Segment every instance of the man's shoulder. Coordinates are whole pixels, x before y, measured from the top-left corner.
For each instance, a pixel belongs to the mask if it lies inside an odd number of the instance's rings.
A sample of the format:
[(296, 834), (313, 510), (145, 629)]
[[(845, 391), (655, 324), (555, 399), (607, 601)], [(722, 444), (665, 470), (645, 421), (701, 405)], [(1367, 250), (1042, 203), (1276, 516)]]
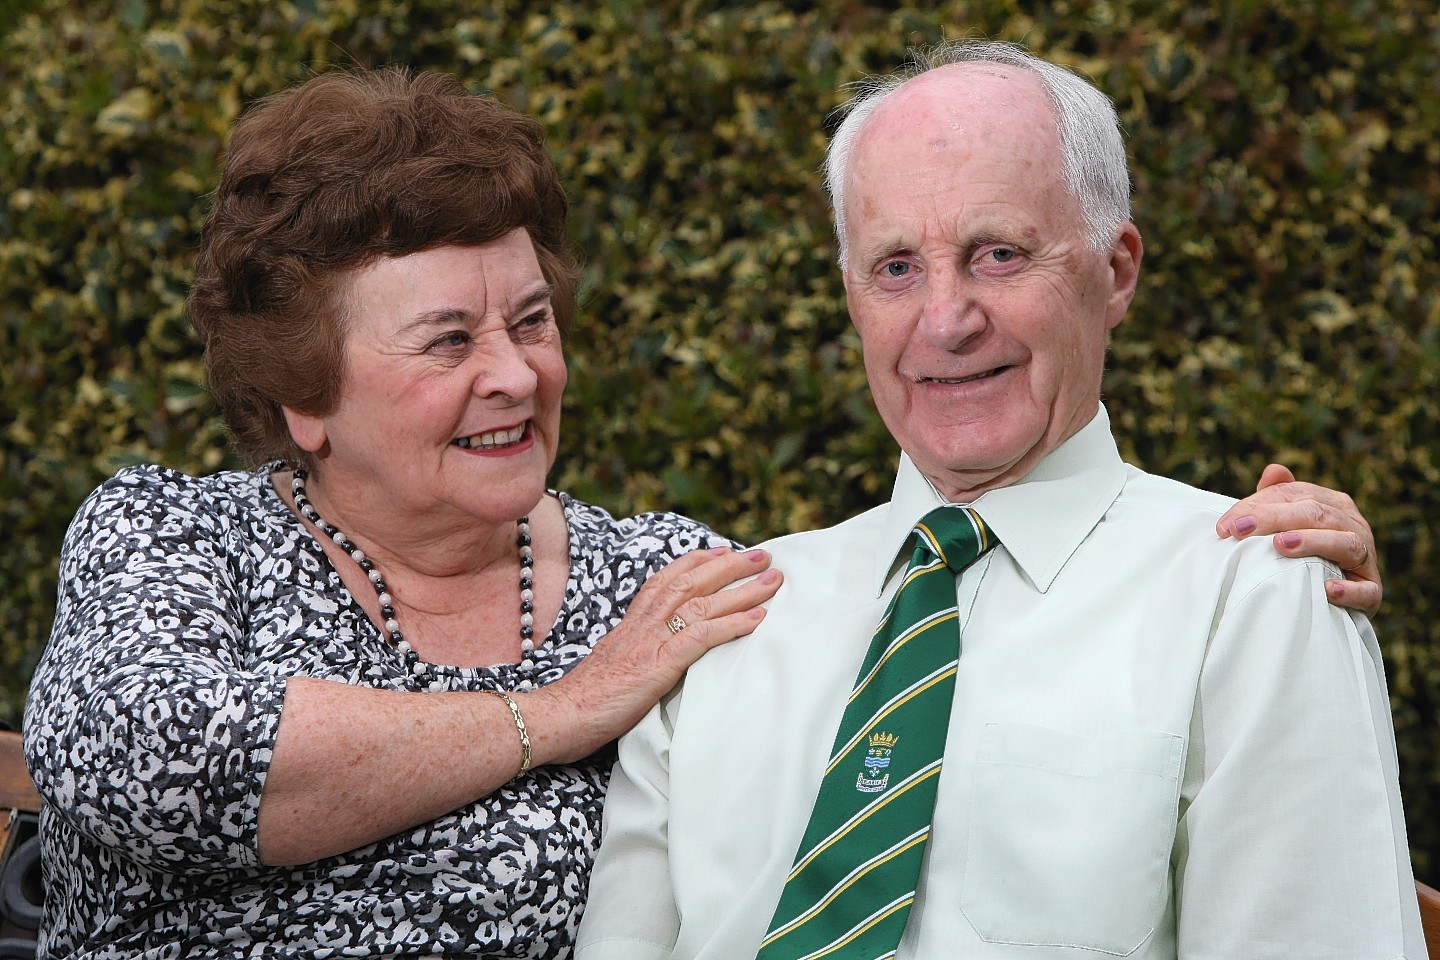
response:
[(833, 574), (862, 568), (865, 575), (871, 570), (874, 550), (882, 531), (889, 505), (885, 503), (831, 526), (777, 537), (757, 545), (771, 553), (773, 564), (783, 570), (789, 564), (813, 580), (827, 573)]
[(1286, 571), (1299, 577), (1302, 568), (1317, 565), (1324, 568), (1329, 576), (1340, 575), (1333, 565), (1316, 557), (1290, 558), (1277, 553), (1270, 537), (1222, 538), (1215, 532), (1215, 523), (1237, 500), (1232, 497), (1199, 488), (1182, 482), (1147, 473), (1127, 463), (1127, 480), (1105, 520), (1124, 530), (1143, 531), (1144, 542), (1158, 552), (1182, 560), (1187, 559), (1205, 569), (1221, 572), (1232, 589), (1243, 589)]
[(1217, 519), (1236, 502), (1235, 498), (1203, 489), (1169, 478), (1148, 473), (1130, 464), (1126, 464), (1126, 481), (1117, 503), (1124, 503), (1142, 509), (1173, 513), (1179, 516), (1209, 516)]
[(1122, 489), (1105, 514), (1104, 525), (1113, 533), (1140, 537), (1157, 549), (1173, 550), (1199, 548), (1203, 553), (1228, 552), (1241, 541), (1221, 540), (1214, 529), (1217, 521), (1236, 501), (1232, 498), (1165, 477), (1151, 474), (1126, 463), (1126, 478)]

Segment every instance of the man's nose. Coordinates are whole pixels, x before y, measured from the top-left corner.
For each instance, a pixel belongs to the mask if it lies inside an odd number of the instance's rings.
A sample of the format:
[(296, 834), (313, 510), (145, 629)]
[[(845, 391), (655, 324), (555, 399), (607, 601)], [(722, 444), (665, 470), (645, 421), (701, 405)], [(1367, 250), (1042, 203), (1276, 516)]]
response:
[(932, 266), (925, 289), (926, 297), (919, 323), (919, 333), (934, 346), (947, 352), (956, 350), (983, 331), (988, 323), (988, 318), (974, 283), (955, 265), (947, 262)]

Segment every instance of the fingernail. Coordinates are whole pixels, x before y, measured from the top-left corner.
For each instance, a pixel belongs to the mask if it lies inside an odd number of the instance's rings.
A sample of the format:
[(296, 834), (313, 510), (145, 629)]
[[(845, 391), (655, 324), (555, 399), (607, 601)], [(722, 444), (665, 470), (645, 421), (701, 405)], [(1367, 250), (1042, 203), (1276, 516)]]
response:
[(754, 620), (758, 620), (764, 617), (765, 613), (765, 609), (757, 607), (746, 612), (748, 617)]
[(1325, 587), (1328, 596), (1335, 599), (1343, 597), (1345, 593), (1345, 581), (1339, 580), (1331, 580), (1326, 582)]
[(1234, 521), (1232, 527), (1233, 531), (1239, 536), (1243, 536), (1250, 533), (1255, 530), (1257, 523), (1253, 517), (1249, 516), (1242, 516)]
[(748, 552), (747, 555), (752, 562), (763, 562), (767, 557), (766, 551), (759, 549), (755, 549)]
[(1293, 532), (1286, 532), (1280, 535), (1281, 544), (1287, 548), (1294, 548), (1300, 545), (1302, 538), (1300, 534)]
[(756, 578), (760, 583), (767, 584), (775, 582), (779, 577), (779, 571), (772, 569), (765, 571)]
[(711, 548), (707, 551), (710, 555), (719, 556), (730, 552), (730, 548), (726, 547), (718, 547), (714, 548)]

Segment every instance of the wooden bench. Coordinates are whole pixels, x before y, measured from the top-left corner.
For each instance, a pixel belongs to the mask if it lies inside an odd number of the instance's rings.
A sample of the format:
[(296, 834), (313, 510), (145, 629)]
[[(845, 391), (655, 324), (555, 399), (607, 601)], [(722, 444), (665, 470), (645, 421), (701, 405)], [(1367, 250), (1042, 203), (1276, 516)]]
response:
[(20, 734), (0, 729), (0, 958), (29, 958), (35, 955), (36, 930), (40, 920), (40, 905), (43, 895), (40, 887), (38, 825), (40, 798), (31, 780), (22, 755)]
[(13, 819), (11, 811), (38, 813), (40, 806), (40, 798), (31, 780), (22, 755), (20, 734), (12, 731), (0, 731), (0, 851), (4, 850), (8, 841)]
[(1440, 960), (1440, 892), (1424, 883), (1417, 881), (1416, 885), (1425, 940), (1431, 960)]

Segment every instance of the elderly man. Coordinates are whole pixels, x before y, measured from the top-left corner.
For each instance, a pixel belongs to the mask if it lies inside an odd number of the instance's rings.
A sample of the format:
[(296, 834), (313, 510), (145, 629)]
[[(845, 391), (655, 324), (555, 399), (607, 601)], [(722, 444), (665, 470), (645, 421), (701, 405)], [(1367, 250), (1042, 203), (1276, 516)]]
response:
[(835, 136), (827, 165), (847, 294), (877, 406), (904, 451), (891, 502), (836, 527), (766, 544), (790, 578), (754, 636), (710, 652), (622, 744), (578, 952), (580, 960), (870, 958), (1170, 957), (1423, 958), (1381, 659), (1367, 620), (1326, 604), (1326, 562), (1279, 557), (1266, 541), (1206, 537), (1231, 502), (1122, 464), (1099, 396), (1108, 335), (1128, 311), (1142, 258), (1141, 238), (1129, 218), (1125, 158), (1111, 102), (1082, 79), (1006, 44), (951, 44), (912, 77), (868, 89)]

